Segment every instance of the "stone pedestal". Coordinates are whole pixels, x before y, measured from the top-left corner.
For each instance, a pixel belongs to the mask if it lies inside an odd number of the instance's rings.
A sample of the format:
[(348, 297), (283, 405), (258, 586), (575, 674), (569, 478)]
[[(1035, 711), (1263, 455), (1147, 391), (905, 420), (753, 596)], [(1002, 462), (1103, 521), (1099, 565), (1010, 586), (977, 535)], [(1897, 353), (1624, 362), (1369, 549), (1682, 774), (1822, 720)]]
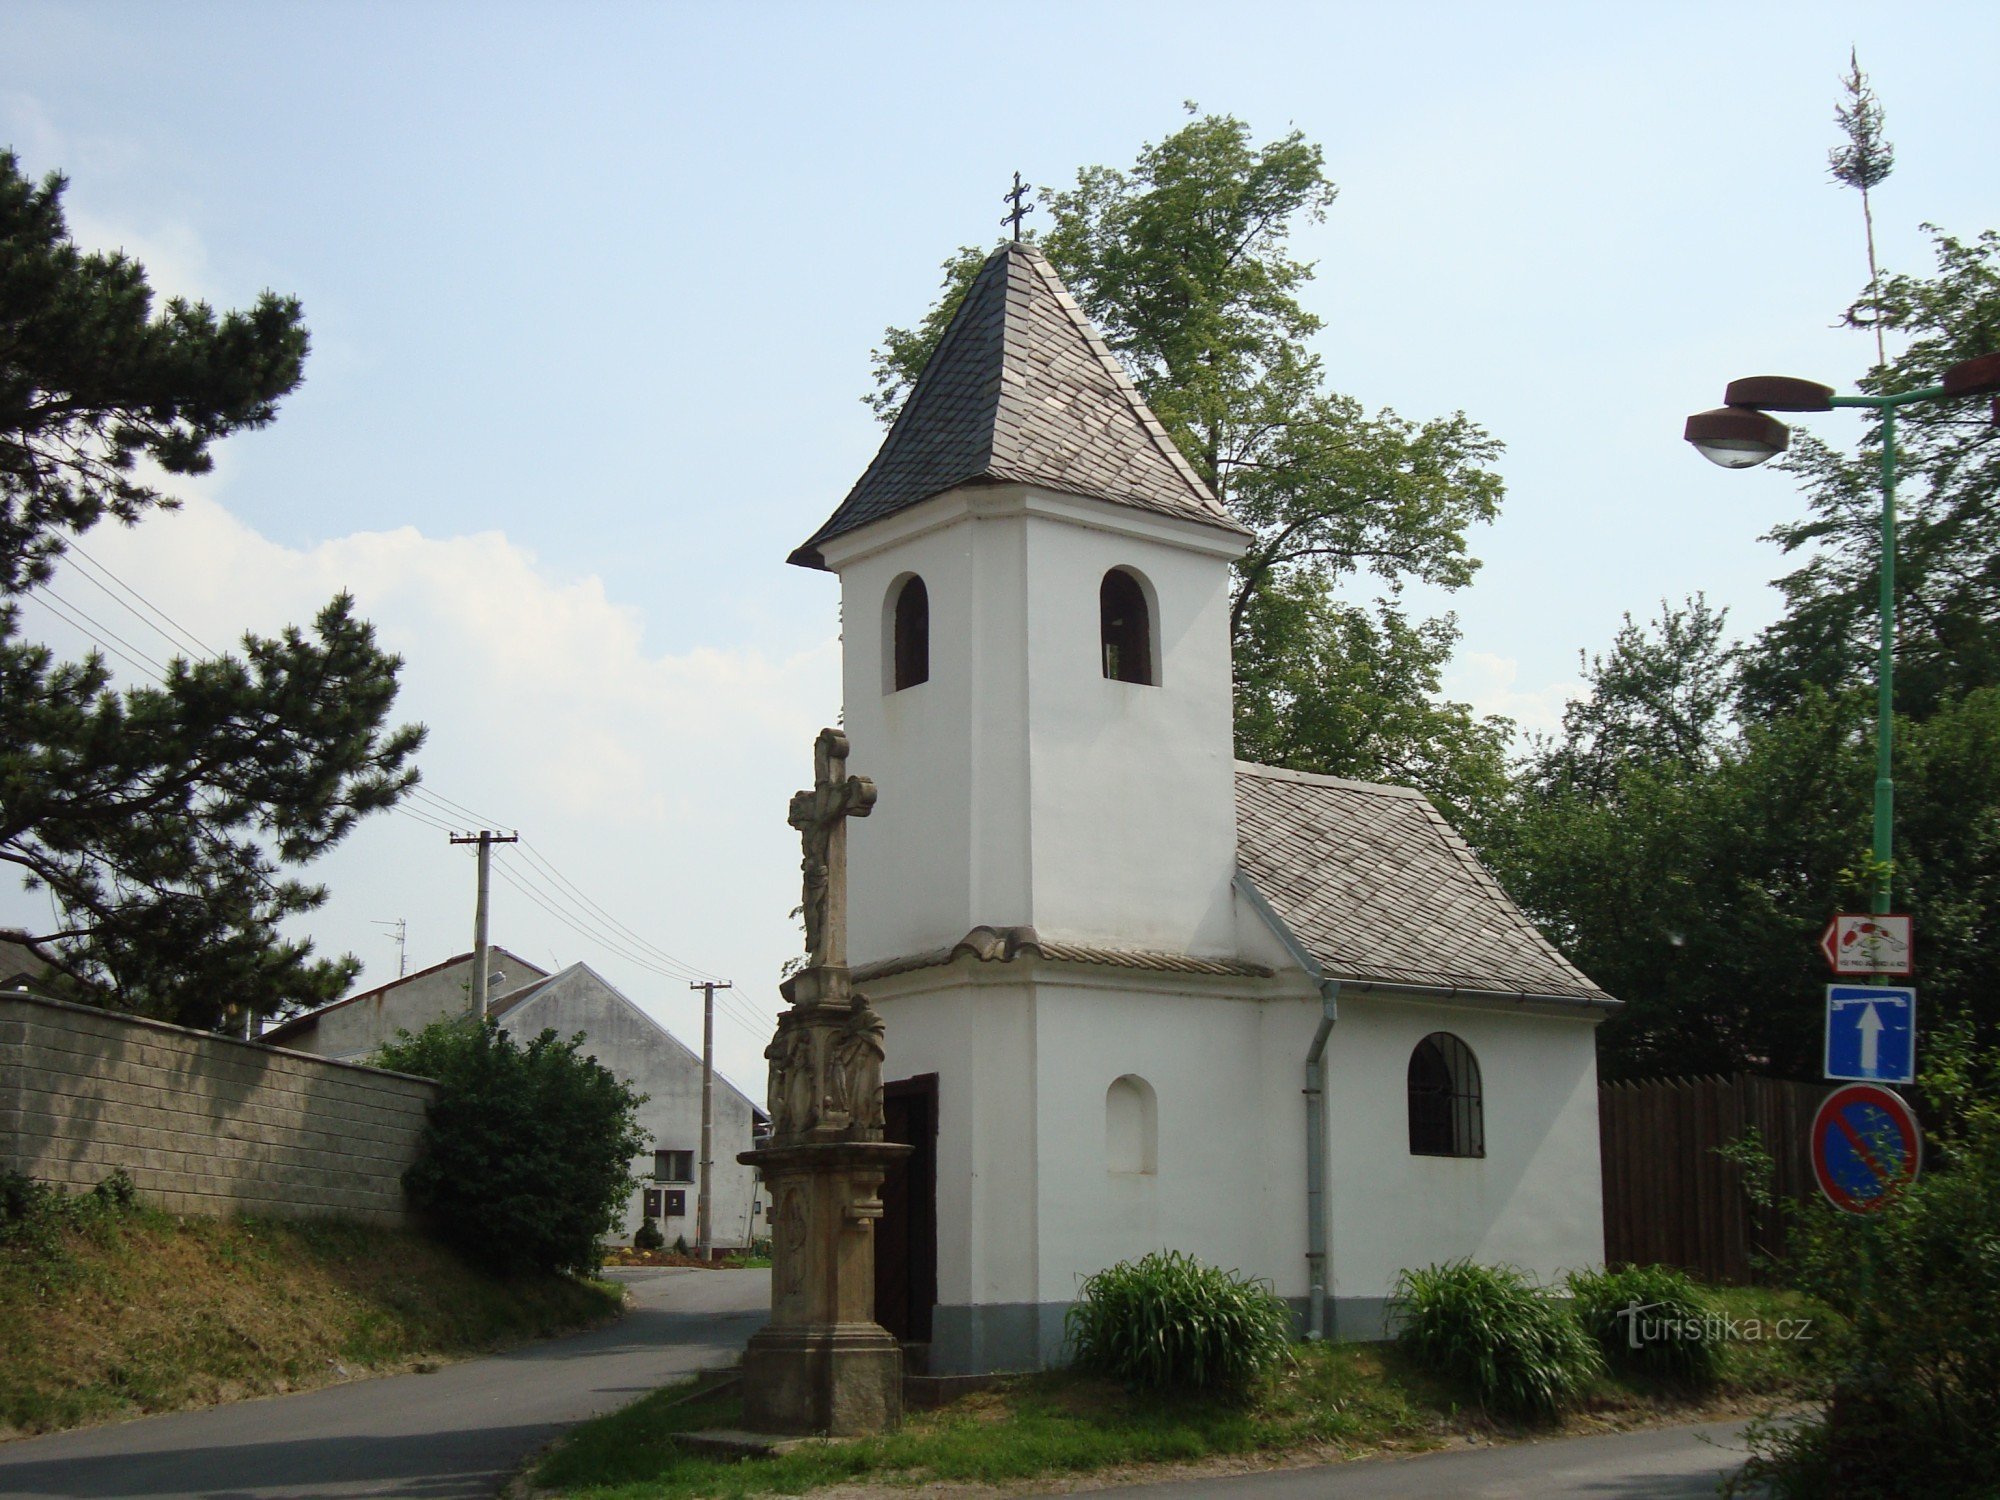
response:
[(893, 1429), (901, 1419), (901, 1352), (894, 1338), (874, 1321), (874, 1223), (883, 1213), (878, 1191), (888, 1166), (913, 1148), (882, 1140), (880, 1020), (849, 987), (845, 968), (820, 964), (793, 977), (784, 987), (793, 1007), (782, 1016), (768, 1056), (771, 1143), (737, 1158), (763, 1172), (771, 1205), (773, 1314), (769, 1325), (750, 1339), (743, 1361), (745, 1420), (751, 1431), (774, 1433), (850, 1435)]

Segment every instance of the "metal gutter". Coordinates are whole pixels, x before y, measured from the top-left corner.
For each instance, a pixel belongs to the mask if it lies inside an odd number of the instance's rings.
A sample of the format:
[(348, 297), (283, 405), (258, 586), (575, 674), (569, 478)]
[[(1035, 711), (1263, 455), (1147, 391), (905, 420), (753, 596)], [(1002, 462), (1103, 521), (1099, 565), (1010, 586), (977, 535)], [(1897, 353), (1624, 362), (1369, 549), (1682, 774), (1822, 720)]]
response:
[(1502, 1004), (1537, 1004), (1569, 1009), (1600, 1011), (1610, 1014), (1623, 1009), (1625, 1003), (1607, 995), (1598, 997), (1515, 991), (1501, 991), (1453, 985), (1426, 985), (1389, 982), (1360, 977), (1350, 976), (1337, 981), (1363, 991)]

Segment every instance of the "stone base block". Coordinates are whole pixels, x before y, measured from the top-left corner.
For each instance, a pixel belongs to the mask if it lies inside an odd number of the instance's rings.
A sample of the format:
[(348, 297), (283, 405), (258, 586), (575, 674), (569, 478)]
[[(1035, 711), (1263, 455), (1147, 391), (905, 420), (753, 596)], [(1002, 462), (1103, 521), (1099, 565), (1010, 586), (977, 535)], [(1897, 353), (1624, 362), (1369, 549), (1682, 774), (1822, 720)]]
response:
[(894, 1430), (902, 1417), (902, 1359), (899, 1345), (884, 1329), (872, 1323), (767, 1327), (749, 1339), (742, 1361), (745, 1426), (759, 1433), (856, 1435)]

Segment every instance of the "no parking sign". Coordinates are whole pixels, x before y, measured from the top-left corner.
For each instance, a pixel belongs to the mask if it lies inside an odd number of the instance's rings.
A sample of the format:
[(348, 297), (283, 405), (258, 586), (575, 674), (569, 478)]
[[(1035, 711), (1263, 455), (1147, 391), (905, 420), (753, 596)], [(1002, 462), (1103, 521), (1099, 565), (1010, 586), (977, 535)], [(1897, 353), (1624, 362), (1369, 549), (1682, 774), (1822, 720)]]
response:
[(1921, 1163), (1921, 1135), (1915, 1116), (1901, 1096), (1873, 1084), (1850, 1084), (1831, 1093), (1816, 1112), (1810, 1134), (1812, 1162), (1818, 1185), (1831, 1203), (1846, 1212), (1865, 1213), (1880, 1207), (1918, 1175)]

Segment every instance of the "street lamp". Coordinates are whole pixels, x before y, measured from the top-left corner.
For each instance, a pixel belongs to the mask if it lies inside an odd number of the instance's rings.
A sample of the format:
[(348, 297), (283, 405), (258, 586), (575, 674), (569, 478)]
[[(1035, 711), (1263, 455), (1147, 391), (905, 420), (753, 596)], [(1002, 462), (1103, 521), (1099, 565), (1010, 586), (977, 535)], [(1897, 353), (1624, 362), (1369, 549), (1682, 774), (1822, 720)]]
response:
[[(1764, 376), (1732, 381), (1727, 388), (1723, 407), (1688, 417), (1683, 435), (1706, 459), (1728, 469), (1752, 468), (1787, 450), (1790, 429), (1769, 412), (1810, 412), (1849, 407), (1878, 411), (1882, 425), (1881, 487), (1882, 493), (1877, 751), (1873, 839), (1874, 858), (1881, 873), (1872, 908), (1878, 914), (1890, 912), (1893, 805), (1892, 775), (1896, 436), (1895, 413), (1904, 406), (1953, 398), (2000, 393), (2000, 352), (1968, 359), (1946, 370), (1939, 385), (1890, 395), (1836, 395), (1831, 387), (1791, 377)], [(1995, 403), (1995, 420), (2000, 423), (2000, 400)]]

